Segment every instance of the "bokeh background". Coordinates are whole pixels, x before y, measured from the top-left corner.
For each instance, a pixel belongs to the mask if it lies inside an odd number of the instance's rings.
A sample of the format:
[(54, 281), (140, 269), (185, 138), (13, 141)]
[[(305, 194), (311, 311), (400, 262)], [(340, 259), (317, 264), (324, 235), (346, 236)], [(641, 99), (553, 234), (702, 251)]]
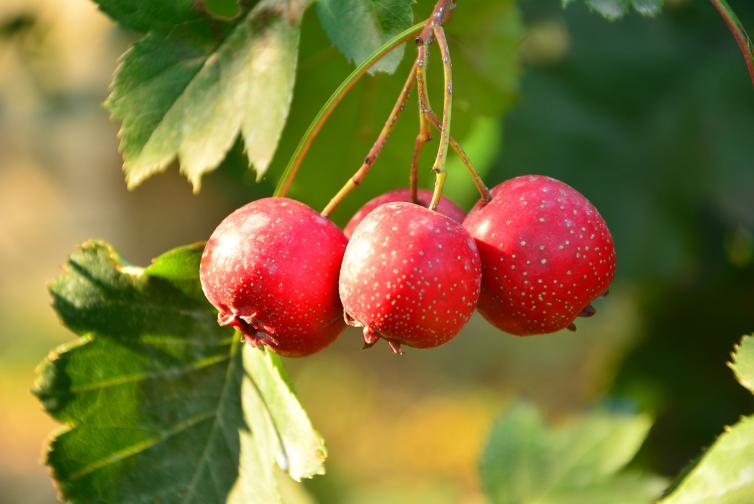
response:
[[(657, 419), (635, 465), (673, 476), (727, 425), (754, 409), (754, 400), (735, 381), (725, 364), (736, 340), (754, 330), (754, 94), (738, 49), (719, 17), (705, 0), (668, 1), (664, 13), (653, 21), (634, 14), (611, 24), (576, 4), (563, 11), (556, 0), (519, 3), (525, 30), (513, 31), (522, 71), (499, 76), (499, 81), (518, 85), (505, 120), (473, 120), (464, 137), (490, 185), (525, 172), (556, 176), (580, 190), (596, 204), (612, 229), (618, 253), (618, 274), (610, 295), (597, 305), (598, 317), (578, 322), (579, 331), (523, 340), (497, 332), (479, 317), (453, 342), (434, 351), (410, 351), (399, 360), (381, 346), (363, 353), (357, 332), (347, 332), (324, 353), (288, 365), (302, 401), (329, 445), (328, 475), (307, 485), (320, 502), (481, 502), (475, 463), (491, 423), (513, 397), (529, 397), (555, 421), (609, 396), (627, 397)], [(174, 166), (130, 193), (124, 187), (114, 125), (101, 105), (118, 58), (135, 36), (120, 30), (87, 0), (4, 0), (0, 5), (0, 445), (0, 503), (54, 503), (55, 491), (41, 462), (45, 439), (55, 427), (29, 392), (36, 365), (51, 348), (73, 337), (56, 321), (45, 286), (77, 244), (91, 237), (108, 239), (131, 262), (141, 264), (171, 247), (206, 238), (222, 217), (245, 201), (268, 194), (302, 127), (350, 67), (326, 41), (310, 12), (303, 30), (301, 69), (292, 119), (271, 174), (258, 185), (243, 161), (242, 146), (236, 146), (225, 164), (206, 178), (202, 192), (196, 195)], [(321, 207), (345, 177), (327, 163), (352, 148), (352, 137), (373, 138), (377, 131), (352, 111), (379, 119), (388, 113), (379, 100), (390, 100), (403, 78), (379, 76), (364, 83), (344, 105), (306, 163), (293, 192), (302, 200)], [(405, 185), (407, 164), (388, 152), (370, 180), (335, 215), (341, 225), (358, 205), (384, 189)], [(475, 198), (455, 165), (449, 181), (451, 195), (468, 208)], [(733, 2), (744, 24), (754, 30), (754, 6), (748, 1)], [(410, 118), (395, 135), (412, 138), (416, 119)]]

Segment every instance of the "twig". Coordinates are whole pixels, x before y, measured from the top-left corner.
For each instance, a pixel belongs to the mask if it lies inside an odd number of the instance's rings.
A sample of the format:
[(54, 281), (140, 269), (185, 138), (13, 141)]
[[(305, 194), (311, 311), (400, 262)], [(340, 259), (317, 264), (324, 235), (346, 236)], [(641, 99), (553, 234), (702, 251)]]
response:
[(414, 37), (424, 29), (427, 21), (422, 21), (389, 40), (356, 68), (340, 85), (318, 112), (297, 146), (274, 192), (274, 196), (285, 196), (288, 192), (302, 162), (309, 150), (314, 140), (334, 110), (353, 87), (368, 71), (373, 66), (393, 50)]
[(443, 107), (443, 115), (440, 130), (440, 138), (438, 150), (433, 168), (436, 177), (434, 190), (431, 202), (429, 206), (429, 210), (436, 210), (441, 200), (444, 183), (447, 176), (446, 167), (447, 153), (450, 136), (451, 115), (452, 107), (452, 70), (450, 58), (450, 53), (446, 37), (442, 26), (438, 24), (433, 28), (433, 32), (439, 46), (443, 68), (444, 81), (443, 96), (444, 94)]
[[(477, 171), (474, 167), (470, 159), (458, 141), (450, 134), (449, 142), (451, 147), (459, 157), (469, 173), (475, 186), (480, 194), (481, 199), (484, 205), (485, 204), (492, 200), (492, 196), (488, 188)], [(434, 112), (431, 112), (428, 117), (433, 126), (439, 131), (442, 127), (438, 118)]]
[(754, 45), (745, 30), (732, 8), (728, 5), (726, 0), (711, 0), (712, 4), (721, 16), (733, 35), (744, 57), (750, 77), (754, 87)]
[(392, 131), (401, 113), (404, 109), (417, 75), (415, 64), (410, 72), (402, 90), (381, 131), (368, 153), (359, 169), (354, 174), (330, 201), (320, 214), (324, 216), (329, 216), (332, 212), (352, 190), (359, 186), (376, 161)]

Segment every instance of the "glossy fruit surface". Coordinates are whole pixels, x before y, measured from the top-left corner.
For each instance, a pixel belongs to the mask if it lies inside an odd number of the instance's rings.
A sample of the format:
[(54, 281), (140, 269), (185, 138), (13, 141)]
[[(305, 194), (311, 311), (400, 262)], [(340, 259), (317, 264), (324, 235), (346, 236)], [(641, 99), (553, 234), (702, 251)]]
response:
[(411, 203), (395, 202), (380, 206), (370, 213), (354, 231), (346, 250), (341, 270), (339, 289), (347, 320), (350, 324), (364, 328), (365, 345), (371, 346), (380, 338), (387, 339), (394, 351), (400, 352), (400, 344), (421, 348), (438, 346), (452, 339), (468, 321), (474, 311), (479, 294), (481, 267), (478, 252), (473, 240), (461, 225), (446, 216)]
[(201, 260), (200, 277), (203, 290), (207, 298), (219, 311), (218, 323), (238, 328), (252, 344), (263, 344), (284, 356), (304, 356), (322, 349), (335, 339), (345, 326), (338, 294), (338, 275), (347, 240), (339, 228), (306, 205), (288, 198), (267, 198), (254, 201), (236, 210), (223, 220), (208, 240)]
[(607, 292), (615, 271), (615, 252), (612, 238), (605, 222), (594, 206), (580, 193), (563, 182), (544, 176), (530, 175), (511, 179), (492, 189), (493, 200), (486, 205), (476, 204), (463, 223), (476, 241), (483, 264), (483, 280), (478, 309), (486, 319), (502, 330), (517, 335), (529, 335), (553, 332), (565, 328), (573, 328), (574, 319), (579, 315), (591, 316), (594, 312), (590, 302)]
[[(409, 189), (405, 188), (388, 192), (378, 196), (370, 200), (361, 207), (352, 217), (344, 229), (345, 235), (350, 238), (354, 230), (363, 219), (372, 211), (376, 208), (387, 203), (394, 202), (411, 202), (411, 194)], [(466, 215), (461, 208), (448, 198), (442, 197), (436, 211), (449, 217), (458, 223), (462, 223)], [(431, 201), (433, 193), (431, 190), (419, 189), (417, 193), (418, 203), (426, 208)]]

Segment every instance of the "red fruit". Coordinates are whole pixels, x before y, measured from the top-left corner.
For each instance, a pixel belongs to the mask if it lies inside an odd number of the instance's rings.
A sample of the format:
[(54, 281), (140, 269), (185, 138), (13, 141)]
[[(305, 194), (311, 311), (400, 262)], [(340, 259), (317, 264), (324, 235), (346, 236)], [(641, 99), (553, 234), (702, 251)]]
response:
[(454, 337), (471, 317), (479, 295), (481, 268), (478, 252), (473, 240), (460, 224), (441, 214), (411, 203), (395, 202), (380, 206), (369, 214), (355, 230), (346, 249), (341, 270), (339, 288), (347, 323), (364, 328), (365, 346), (372, 346), (380, 337), (388, 340), (392, 349), (399, 354), (401, 344), (419, 348), (426, 348), (441, 345)]
[(201, 261), (200, 277), (203, 290), (208, 300), (219, 310), (218, 324), (237, 327), (253, 345), (263, 344), (284, 356), (304, 356), (319, 351), (333, 341), (345, 326), (337, 290), (338, 275), (347, 240), (339, 228), (304, 204), (285, 198), (267, 198), (254, 201), (236, 210), (223, 220), (207, 242)]
[[(352, 217), (346, 226), (344, 230), (346, 237), (350, 238), (358, 224), (371, 212), (376, 208), (387, 203), (394, 202), (411, 202), (411, 193), (409, 189), (399, 189), (385, 193), (370, 200), (359, 209)], [(436, 211), (449, 217), (458, 223), (462, 223), (465, 217), (464, 211), (448, 198), (442, 197)], [(423, 189), (419, 189), (417, 195), (418, 203), (424, 207), (428, 207), (433, 195), (432, 191)]]
[(611, 234), (596, 208), (581, 194), (563, 182), (544, 176), (533, 175), (513, 178), (492, 189), (493, 200), (485, 205), (477, 204), (465, 219), (464, 226), (475, 239), (480, 252), (483, 267), (482, 288), (478, 308), (488, 321), (504, 331), (517, 335), (529, 335), (553, 332), (565, 328), (575, 329), (573, 322), (578, 315), (589, 316), (595, 313), (591, 301), (607, 292), (615, 271), (615, 252)]

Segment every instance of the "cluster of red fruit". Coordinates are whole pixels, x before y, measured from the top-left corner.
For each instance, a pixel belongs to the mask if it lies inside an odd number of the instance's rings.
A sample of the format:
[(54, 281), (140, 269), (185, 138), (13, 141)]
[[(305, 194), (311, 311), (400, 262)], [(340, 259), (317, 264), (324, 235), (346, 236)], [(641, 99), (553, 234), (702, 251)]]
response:
[[(437, 212), (409, 202), (409, 190), (393, 191), (371, 201), (352, 217), (345, 232), (304, 204), (287, 198), (265, 198), (250, 203), (233, 212), (216, 228), (206, 246), (201, 263), (201, 282), (206, 297), (219, 310), (218, 323), (237, 328), (254, 345), (262, 344), (285, 356), (304, 356), (319, 351), (333, 341), (347, 324), (363, 328), (366, 347), (384, 338), (396, 353), (404, 345), (420, 348), (436, 347), (455, 337), (476, 309), (497, 328), (516, 335), (542, 334), (572, 327), (575, 317), (592, 315), (591, 301), (606, 293), (615, 271), (615, 253), (611, 235), (601, 215), (585, 197), (566, 184), (545, 176), (522, 176), (507, 181), (493, 188), (491, 201), (477, 204), (467, 216), (453, 203), (443, 198)], [(419, 202), (430, 199), (429, 192), (419, 191)]]

